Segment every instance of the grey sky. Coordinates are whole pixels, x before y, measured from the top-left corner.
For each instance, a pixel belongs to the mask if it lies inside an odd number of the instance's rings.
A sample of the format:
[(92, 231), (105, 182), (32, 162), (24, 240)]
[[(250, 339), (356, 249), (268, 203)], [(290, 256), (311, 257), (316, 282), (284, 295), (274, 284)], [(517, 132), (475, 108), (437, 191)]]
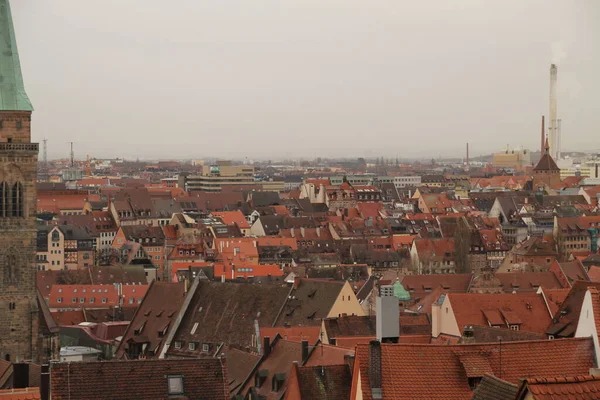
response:
[(600, 150), (600, 0), (428, 0), (62, 0), (12, 0), (12, 8), (26, 88), (36, 110), (34, 114), (34, 141), (47, 137), (50, 157), (66, 157), (70, 140), (76, 141), (76, 155), (117, 156), (148, 158), (198, 158), (204, 156), (248, 157), (321, 156), (461, 156), (468, 140), (475, 155), (502, 149), (508, 144), (538, 149), (541, 114), (548, 114), (548, 72), (551, 61), (558, 62), (558, 110), (563, 122), (563, 150)]

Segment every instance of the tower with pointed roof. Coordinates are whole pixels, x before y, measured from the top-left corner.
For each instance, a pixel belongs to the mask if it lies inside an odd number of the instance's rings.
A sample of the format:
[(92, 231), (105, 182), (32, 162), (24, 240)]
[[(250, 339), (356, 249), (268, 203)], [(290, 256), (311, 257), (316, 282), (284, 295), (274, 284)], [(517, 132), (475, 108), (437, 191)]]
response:
[(38, 143), (31, 143), (31, 115), (33, 108), (24, 88), (9, 0), (0, 0), (0, 355), (2, 359), (14, 362), (29, 361), (37, 362), (44, 361), (55, 352), (57, 327), (52, 323), (50, 313), (36, 288), (36, 190)]
[(545, 190), (558, 188), (560, 185), (560, 169), (550, 155), (550, 148), (548, 138), (546, 138), (545, 147), (545, 151), (540, 160), (533, 170), (533, 182), (534, 190)]

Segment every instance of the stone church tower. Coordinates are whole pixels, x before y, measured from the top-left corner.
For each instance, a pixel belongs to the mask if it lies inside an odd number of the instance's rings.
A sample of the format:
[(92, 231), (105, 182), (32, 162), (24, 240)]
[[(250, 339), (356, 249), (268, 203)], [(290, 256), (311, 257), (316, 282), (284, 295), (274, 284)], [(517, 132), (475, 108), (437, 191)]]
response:
[(560, 175), (560, 168), (559, 168), (550, 154), (548, 140), (546, 137), (545, 152), (536, 166), (533, 171), (533, 182), (534, 190), (541, 190), (550, 191), (559, 187), (561, 182)]
[(0, 0), (0, 355), (2, 359), (17, 362), (25, 361), (40, 362), (55, 357), (57, 328), (43, 299), (38, 294), (36, 283), (36, 188), (38, 144), (31, 142), (31, 115), (33, 108), (25, 92), (16, 42), (9, 1)]

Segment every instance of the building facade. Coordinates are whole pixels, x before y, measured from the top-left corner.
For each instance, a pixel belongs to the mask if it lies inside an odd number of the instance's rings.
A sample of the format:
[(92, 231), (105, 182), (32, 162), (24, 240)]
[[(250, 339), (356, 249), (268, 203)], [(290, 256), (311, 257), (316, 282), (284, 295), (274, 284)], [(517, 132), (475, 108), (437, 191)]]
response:
[(55, 327), (50, 322), (51, 318), (44, 318), (45, 303), (38, 294), (36, 284), (36, 190), (38, 143), (31, 143), (31, 115), (33, 108), (25, 93), (9, 4), (8, 0), (0, 0), (0, 89), (0, 244), (0, 324), (0, 355), (3, 360), (14, 362), (32, 361), (37, 363), (53, 356), (57, 349)]

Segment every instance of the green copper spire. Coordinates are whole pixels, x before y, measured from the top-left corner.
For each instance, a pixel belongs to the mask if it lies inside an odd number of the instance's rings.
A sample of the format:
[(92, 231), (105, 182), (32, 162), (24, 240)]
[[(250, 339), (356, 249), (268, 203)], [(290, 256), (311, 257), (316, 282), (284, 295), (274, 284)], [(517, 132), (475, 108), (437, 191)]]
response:
[(33, 111), (33, 107), (25, 91), (17, 47), (9, 0), (0, 0), (0, 111)]
[(400, 282), (398, 278), (395, 283), (393, 285), (394, 296), (398, 298), (399, 300), (403, 301), (407, 301), (411, 299), (410, 293), (404, 289), (403, 285)]

